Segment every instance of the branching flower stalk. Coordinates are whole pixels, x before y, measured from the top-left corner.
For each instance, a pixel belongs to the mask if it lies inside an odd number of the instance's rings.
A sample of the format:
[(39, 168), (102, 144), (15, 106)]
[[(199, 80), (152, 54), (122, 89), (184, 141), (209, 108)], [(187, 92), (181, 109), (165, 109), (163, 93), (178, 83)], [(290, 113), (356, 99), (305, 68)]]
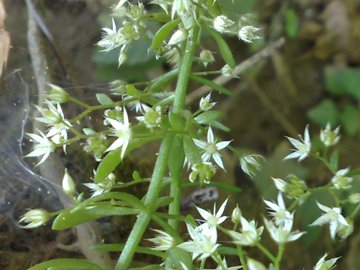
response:
[[(128, 83), (118, 80), (110, 84), (112, 94), (117, 97), (115, 101), (104, 93), (98, 93), (96, 97), (100, 105), (91, 105), (73, 97), (60, 87), (50, 84), (48, 99), (44, 104), (44, 108), (37, 108), (42, 115), (37, 120), (45, 124), (48, 129), (45, 133), (27, 134), (34, 143), (34, 149), (26, 156), (40, 158), (39, 164), (58, 148), (65, 150), (67, 145), (82, 141), (86, 152), (99, 162), (92, 180), (82, 184), (90, 190), (90, 195), (78, 194), (75, 182), (66, 170), (62, 185), (63, 190), (74, 203), (74, 207), (50, 213), (42, 209), (33, 209), (24, 214), (18, 221), (23, 228), (34, 228), (44, 225), (54, 217), (53, 230), (63, 230), (103, 217), (136, 215), (136, 220), (116, 262), (115, 270), (125, 270), (132, 267), (134, 253), (142, 252), (162, 258), (162, 264), (154, 268), (181, 270), (205, 269), (210, 262), (217, 264), (217, 270), (234, 269), (254, 270), (281, 269), (286, 243), (298, 240), (305, 234), (306, 228), (302, 227), (302, 231), (297, 230), (294, 216), (297, 208), (318, 191), (327, 191), (334, 200), (335, 206), (324, 205), (317, 201), (317, 207), (322, 211), (310, 226), (328, 225), (331, 239), (345, 239), (353, 232), (354, 220), (360, 209), (360, 193), (352, 193), (353, 182), (360, 171), (344, 167), (339, 168), (338, 152), (330, 150), (340, 141), (339, 127), (332, 129), (329, 124), (320, 133), (321, 148), (315, 150), (310, 135), (310, 128), (306, 126), (303, 137), (295, 138), (287, 137), (293, 149), (284, 159), (296, 159), (300, 162), (308, 158), (314, 158), (326, 166), (331, 176), (326, 184), (316, 187), (309, 187), (306, 182), (295, 175), (289, 175), (286, 179), (274, 178), (267, 180), (278, 189), (277, 201), (264, 200), (269, 216), (258, 222), (244, 216), (238, 206), (233, 209), (231, 217), (227, 216), (231, 196), (212, 211), (200, 208), (200, 203), (216, 200), (220, 194), (217, 188), (239, 192), (233, 185), (212, 181), (218, 169), (226, 170), (227, 164), (223, 162), (221, 152), (229, 148), (235, 155), (243, 172), (254, 180), (266, 160), (260, 154), (250, 154), (230, 145), (234, 140), (220, 141), (215, 132), (216, 128), (228, 132), (228, 127), (219, 122), (221, 113), (215, 109), (216, 103), (211, 100), (211, 93), (200, 99), (198, 109), (193, 112), (184, 107), (190, 80), (206, 85), (223, 94), (232, 94), (229, 89), (203, 77), (220, 73), (226, 76), (234, 76), (235, 61), (229, 47), (220, 34), (235, 35), (247, 43), (259, 39), (257, 28), (250, 14), (239, 15), (239, 24), (228, 18), (216, 1), (153, 0), (152, 4), (158, 5), (165, 13), (149, 13), (141, 3), (133, 4), (126, 0), (120, 0), (113, 10), (112, 28), (105, 28), (102, 39), (98, 44), (105, 51), (117, 49), (119, 53), (118, 64), (123, 65), (128, 56), (128, 51), (133, 41), (152, 38), (151, 50), (159, 57), (164, 57), (175, 66), (172, 70), (149, 82)], [(151, 176), (142, 177), (139, 172), (134, 171), (131, 179), (117, 179), (115, 169), (132, 151), (154, 140), (160, 140), (160, 147)], [(211, 51), (202, 48), (200, 37), (201, 30), (208, 33), (218, 46), (220, 54), (226, 63), (220, 70), (209, 70), (192, 72), (193, 64), (199, 62), (206, 70), (215, 60)], [(34, 266), (29, 270), (70, 267), (80, 269), (109, 270), (91, 262), (75, 259), (50, 260)], [(96, 111), (104, 111), (103, 128), (97, 131), (90, 128), (80, 128), (80, 121)], [(62, 110), (61, 103), (71, 102), (83, 108), (82, 113), (68, 120)], [(339, 258), (326, 259), (327, 253), (315, 264), (314, 269), (331, 269)], [(135, 185), (147, 186), (145, 197), (140, 198), (121, 189)], [(271, 265), (266, 266), (261, 262), (249, 257), (249, 249), (257, 249), (266, 256)], [(277, 246), (277, 252), (267, 248), (262, 242), (262, 236), (266, 231)], [(196, 207), (201, 217), (182, 216), (181, 207)], [(153, 20), (162, 25), (155, 34), (150, 34), (144, 20)], [(239, 265), (228, 266), (226, 253), (222, 251), (222, 247), (233, 253)], [(183, 203), (181, 200), (185, 187), (204, 187), (195, 191)], [(166, 91), (167, 85), (176, 80), (175, 91)], [(144, 239), (145, 231), (156, 232), (154, 237)], [(180, 235), (181, 228), (186, 226), (188, 235)], [(346, 207), (353, 209), (348, 215), (342, 210)], [(151, 242), (152, 247), (142, 246), (143, 241)], [(159, 228), (148, 228), (152, 220)], [(197, 57), (197, 47), (203, 49)], [(231, 220), (230, 229), (225, 228)]]
[[(165, 175), (168, 160), (174, 139), (174, 135), (169, 134), (163, 139), (160, 150), (145, 200), (145, 205), (148, 211), (147, 213), (141, 213), (138, 217), (134, 227), (131, 232), (115, 268), (117, 270), (126, 270), (131, 262), (137, 246), (141, 240), (144, 232), (149, 224), (155, 203), (159, 196), (159, 193), (162, 180)], [(187, 87), (195, 50), (200, 29), (196, 24), (193, 29), (189, 32), (184, 52), (184, 57), (181, 62), (177, 84), (175, 92), (174, 107), (174, 112), (180, 111), (184, 106)], [(178, 214), (180, 202), (181, 186), (178, 181), (182, 180), (180, 176), (181, 170), (176, 170), (177, 175), (174, 176), (171, 186), (171, 193), (175, 201), (174, 201), (170, 207), (170, 214)], [(178, 143), (173, 150), (175, 152), (182, 151), (181, 147)], [(183, 160), (179, 159), (177, 163), (182, 166)], [(172, 225), (176, 228), (176, 223)]]

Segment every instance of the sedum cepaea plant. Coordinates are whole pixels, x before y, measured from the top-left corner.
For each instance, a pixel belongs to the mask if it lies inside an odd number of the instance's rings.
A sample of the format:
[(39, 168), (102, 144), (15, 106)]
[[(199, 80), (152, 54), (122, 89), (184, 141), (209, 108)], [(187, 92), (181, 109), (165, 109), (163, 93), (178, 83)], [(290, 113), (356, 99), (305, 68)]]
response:
[[(150, 12), (140, 3), (134, 4), (126, 0), (121, 0), (113, 9), (112, 27), (103, 29), (103, 37), (97, 44), (104, 51), (119, 50), (118, 63), (120, 67), (126, 61), (129, 47), (136, 41), (143, 39), (151, 40), (151, 49), (158, 59), (165, 59), (174, 66), (170, 71), (148, 82), (129, 83), (122, 81), (111, 82), (112, 98), (104, 94), (96, 94), (99, 105), (90, 105), (70, 95), (59, 86), (51, 85), (47, 99), (42, 106), (37, 108), (42, 116), (36, 119), (48, 127), (47, 131), (28, 135), (34, 143), (33, 150), (26, 157), (38, 157), (41, 165), (58, 147), (66, 151), (66, 146), (80, 141), (84, 142), (84, 150), (99, 162), (92, 181), (85, 184), (92, 194), (88, 199), (83, 193), (79, 195), (74, 181), (66, 170), (62, 184), (63, 190), (73, 201), (72, 207), (52, 213), (42, 209), (32, 209), (22, 216), (19, 223), (23, 228), (35, 228), (52, 220), (52, 229), (62, 230), (105, 217), (135, 215), (136, 220), (125, 243), (111, 245), (103, 244), (93, 248), (100, 250), (120, 253), (113, 270), (131, 269), (135, 253), (143, 253), (159, 258), (160, 264), (147, 266), (140, 269), (205, 269), (208, 261), (218, 269), (243, 269), (247, 270), (280, 269), (285, 250), (286, 244), (302, 237), (306, 233), (293, 229), (295, 209), (321, 188), (329, 190), (335, 201), (335, 206), (327, 206), (317, 201), (317, 206), (324, 212), (310, 226), (329, 226), (331, 239), (348, 237), (353, 232), (353, 221), (360, 207), (360, 193), (349, 193), (353, 180), (352, 176), (358, 173), (347, 168), (338, 168), (339, 158), (336, 150), (330, 155), (330, 149), (340, 141), (339, 128), (333, 129), (328, 125), (320, 134), (322, 146), (317, 149), (312, 146), (308, 126), (301, 138), (288, 138), (294, 149), (285, 159), (297, 159), (301, 161), (311, 156), (324, 164), (333, 176), (324, 187), (309, 187), (303, 180), (291, 174), (287, 179), (272, 178), (279, 192), (276, 201), (264, 200), (269, 215), (258, 222), (244, 216), (238, 206), (228, 212), (228, 198), (211, 212), (196, 206), (199, 217), (183, 216), (181, 210), (183, 189), (190, 186), (230, 188), (224, 184), (215, 182), (213, 178), (217, 171), (226, 169), (221, 152), (227, 150), (235, 154), (243, 171), (252, 178), (261, 168), (264, 157), (257, 155), (244, 155), (231, 146), (232, 141), (223, 141), (216, 137), (217, 130), (228, 131), (227, 127), (219, 121), (221, 113), (215, 109), (216, 102), (212, 102), (210, 93), (201, 98), (198, 108), (194, 113), (189, 110), (185, 103), (190, 80), (205, 85), (223, 94), (232, 94), (228, 89), (207, 79), (208, 75), (234, 76), (235, 62), (232, 53), (222, 35), (236, 35), (241, 40), (248, 43), (260, 38), (253, 18), (249, 13), (231, 19), (224, 15), (218, 0), (153, 0), (151, 4), (158, 7), (155, 12)], [(113, 171), (132, 151), (154, 141), (161, 141), (151, 178), (142, 178), (135, 170), (132, 181), (119, 182)], [(55, 259), (32, 266), (30, 270), (53, 269), (83, 269), (97, 270), (109, 268), (81, 259)], [(213, 53), (201, 46), (201, 34), (206, 34), (214, 40), (226, 65), (219, 70), (208, 70), (215, 61)], [(80, 121), (96, 111), (103, 111), (103, 129), (79, 128)], [(71, 119), (65, 119), (61, 104), (71, 101), (84, 109), (80, 114)], [(317, 270), (332, 269), (339, 258), (328, 258), (326, 253), (313, 267)], [(147, 191), (143, 199), (122, 191), (126, 186), (147, 185)], [(262, 237), (266, 230), (278, 247), (276, 251), (271, 250), (262, 243)], [(265, 263), (247, 255), (250, 249), (258, 249), (268, 259)], [(352, 212), (345, 216), (342, 210), (345, 205), (352, 205)], [(147, 25), (155, 22), (160, 26), (155, 33)], [(173, 91), (167, 90), (173, 81), (176, 86)], [(143, 239), (146, 231), (152, 234), (151, 238)], [(185, 226), (188, 234), (180, 233)], [(196, 72), (201, 66), (206, 70)]]

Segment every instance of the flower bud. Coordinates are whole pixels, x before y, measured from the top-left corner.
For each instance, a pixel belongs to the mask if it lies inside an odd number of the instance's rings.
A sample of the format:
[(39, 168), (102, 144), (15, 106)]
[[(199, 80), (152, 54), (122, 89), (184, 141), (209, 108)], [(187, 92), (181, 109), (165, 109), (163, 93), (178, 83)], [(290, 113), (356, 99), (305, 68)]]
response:
[(330, 124), (327, 124), (325, 129), (320, 131), (320, 139), (324, 144), (327, 147), (334, 145), (338, 143), (340, 139), (339, 133), (340, 127), (338, 127), (333, 130), (331, 130), (331, 128)]
[(251, 154), (249, 155), (244, 155), (240, 157), (240, 164), (241, 168), (243, 171), (245, 173), (253, 179), (254, 177), (257, 173), (259, 171), (263, 168), (262, 167), (261, 163), (264, 159), (261, 155)]
[(183, 41), (185, 40), (186, 36), (186, 35), (183, 30), (177, 30), (171, 37), (168, 43), (169, 46), (178, 44)]
[(211, 93), (206, 96), (207, 97), (202, 97), (199, 103), (199, 106), (200, 110), (205, 111), (207, 111), (213, 108), (216, 104), (216, 102), (211, 102)]
[(119, 80), (115, 80), (110, 83), (110, 90), (114, 95), (118, 95), (121, 96), (125, 94), (126, 94), (126, 89), (127, 83), (125, 81)]
[(60, 87), (56, 85), (51, 84), (47, 84), (51, 87), (48, 93), (48, 99), (49, 99), (51, 103), (64, 103), (68, 101), (69, 101), (69, 94), (66, 92)]
[(242, 214), (240, 209), (238, 205), (236, 205), (236, 206), (232, 212), (231, 217), (232, 222), (236, 225), (240, 223)]
[(191, 167), (192, 171), (189, 176), (189, 180), (192, 182), (193, 182), (198, 178), (201, 183), (210, 183), (211, 178), (213, 177), (216, 172), (216, 168), (214, 166), (211, 162), (204, 162), (200, 163), (197, 163), (195, 164)]
[(213, 26), (215, 30), (221, 33), (224, 33), (229, 32), (228, 28), (232, 26), (235, 23), (227, 17), (223, 15), (220, 15), (215, 18), (213, 22)]
[(22, 228), (29, 229), (38, 227), (44, 224), (49, 220), (50, 216), (50, 215), (46, 210), (40, 209), (33, 209), (29, 211), (24, 215), (23, 215), (19, 221), (19, 223), (27, 223), (24, 226), (20, 225)]
[(62, 187), (65, 193), (71, 198), (72, 198), (76, 190), (75, 184), (72, 178), (69, 174), (67, 170), (68, 169), (65, 169), (65, 173), (62, 182)]
[(238, 34), (239, 39), (245, 41), (243, 42), (252, 43), (254, 40), (259, 39), (260, 39), (260, 37), (256, 35), (256, 32), (261, 29), (253, 26), (248, 25), (248, 26), (241, 27)]
[(200, 60), (203, 64), (206, 69), (207, 65), (213, 63), (215, 60), (211, 51), (207, 50), (202, 50), (200, 53)]
[(337, 230), (337, 235), (343, 240), (345, 239), (353, 233), (354, 227), (353, 220), (350, 218), (346, 218), (348, 225), (345, 225), (341, 223), (340, 224)]
[(359, 204), (360, 202), (360, 193), (354, 193), (350, 195), (349, 198), (350, 203), (355, 204)]
[(233, 75), (233, 69), (227, 64), (221, 68), (221, 72), (223, 76), (228, 77), (232, 77)]

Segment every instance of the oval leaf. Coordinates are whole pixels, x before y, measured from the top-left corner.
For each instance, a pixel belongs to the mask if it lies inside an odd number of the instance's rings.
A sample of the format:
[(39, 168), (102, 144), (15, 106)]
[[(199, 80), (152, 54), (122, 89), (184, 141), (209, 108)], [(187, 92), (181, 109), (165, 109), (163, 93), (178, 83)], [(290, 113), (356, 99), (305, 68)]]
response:
[(218, 92), (222, 94), (229, 95), (227, 96), (232, 96), (233, 94), (233, 92), (227, 88), (221, 85), (214, 83), (214, 82), (201, 77), (193, 75), (192, 76), (191, 74), (190, 79), (195, 81), (201, 84), (205, 85)]
[(110, 97), (105, 94), (101, 93), (97, 93), (96, 96), (96, 97), (98, 101), (101, 105), (109, 105), (114, 103)]
[(36, 265), (29, 268), (28, 270), (47, 270), (50, 268), (58, 270), (105, 270), (105, 268), (103, 268), (95, 264), (85, 260), (81, 259), (56, 259), (48, 261)]
[(151, 47), (155, 50), (159, 49), (162, 45), (163, 42), (169, 35), (177, 26), (180, 22), (182, 20), (178, 19), (169, 22), (162, 26), (156, 33), (152, 41)]
[(233, 69), (235, 68), (236, 64), (232, 53), (227, 43), (218, 33), (211, 29), (207, 27), (205, 27), (206, 30), (215, 40), (222, 56), (225, 62)]

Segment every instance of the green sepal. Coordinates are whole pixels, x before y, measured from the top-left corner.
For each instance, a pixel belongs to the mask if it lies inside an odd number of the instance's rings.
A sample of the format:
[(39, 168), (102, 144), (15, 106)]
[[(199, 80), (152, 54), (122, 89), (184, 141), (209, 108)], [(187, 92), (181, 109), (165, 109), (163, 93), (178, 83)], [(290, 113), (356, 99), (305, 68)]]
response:
[(162, 26), (156, 33), (152, 41), (151, 47), (156, 51), (157, 50), (162, 46), (163, 42), (169, 35), (178, 25), (181, 21), (180, 19), (176, 19), (176, 20), (171, 21)]
[(210, 80), (205, 79), (205, 78), (193, 75), (190, 75), (190, 79), (195, 81), (201, 84), (205, 85), (218, 92), (222, 94), (224, 94), (230, 96), (234, 95), (234, 94), (231, 90)]
[(97, 92), (96, 97), (98, 101), (101, 105), (109, 105), (114, 103), (112, 99), (110, 97), (103, 93), (98, 93)]
[(53, 259), (36, 265), (29, 268), (28, 270), (50, 270), (48, 269), (55, 270), (103, 270), (107, 269), (97, 265), (86, 260), (80, 259)]

